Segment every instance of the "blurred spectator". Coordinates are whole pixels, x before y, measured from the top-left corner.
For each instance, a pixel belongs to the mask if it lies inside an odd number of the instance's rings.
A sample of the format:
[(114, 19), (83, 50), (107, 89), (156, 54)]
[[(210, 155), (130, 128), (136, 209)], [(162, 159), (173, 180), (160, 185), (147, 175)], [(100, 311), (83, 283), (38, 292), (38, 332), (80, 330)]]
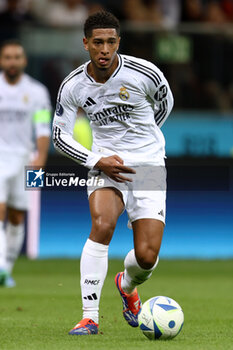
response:
[(3, 1), (0, 1), (0, 13), (5, 10), (5, 6), (6, 6), (5, 0), (1, 0)]
[(18, 35), (18, 30), (21, 24), (26, 22), (33, 21), (33, 17), (24, 5), (21, 0), (6, 0), (5, 3), (5, 8), (0, 14), (0, 41), (12, 38), (16, 38)]
[(159, 7), (162, 14), (163, 26), (167, 28), (172, 28), (179, 24), (181, 13), (181, 0), (165, 0), (167, 1), (161, 0), (156, 1), (158, 2)]
[[(232, 75), (232, 46), (231, 41), (221, 35), (208, 35), (195, 33), (192, 35), (193, 55), (196, 58), (192, 65), (193, 72), (190, 77), (192, 77), (189, 83), (189, 87), (196, 99), (196, 106), (191, 104), (191, 106), (203, 109), (216, 109), (227, 112), (232, 109), (231, 89)], [(197, 22), (207, 23), (217, 25), (223, 24), (229, 22), (232, 14), (232, 10), (233, 2), (226, 0), (182, 0), (182, 21)]]
[(91, 9), (90, 10), (93, 14), (94, 9), (98, 7), (98, 6), (101, 7), (101, 8), (113, 13), (120, 21), (124, 20), (123, 7), (125, 0), (116, 0), (118, 1), (110, 0), (88, 0), (88, 5)]
[(88, 8), (86, 4), (83, 0), (64, 0), (54, 1), (56, 0), (48, 1), (42, 0), (41, 4), (39, 4), (34, 1), (33, 6), (35, 12), (40, 20), (46, 24), (53, 26), (60, 27), (69, 27), (83, 25), (88, 14)]
[(161, 24), (163, 19), (161, 10), (157, 1), (153, 0), (125, 0), (123, 3), (123, 10), (125, 17), (125, 19), (131, 21), (141, 23), (149, 22), (153, 23), (157, 25)]
[(182, 10), (181, 21), (184, 22), (190, 21), (191, 22), (202, 21), (203, 19), (204, 9), (204, 5), (202, 0), (182, 0)]
[(124, 20), (128, 20), (134, 22), (153, 23), (157, 25), (161, 25), (166, 28), (171, 28), (175, 26), (179, 23), (181, 12), (181, 0), (165, 0), (167, 1), (161, 0), (125, 0), (122, 5), (124, 17)]
[(221, 7), (223, 10), (226, 16), (227, 20), (232, 22), (233, 20), (233, 1), (231, 0), (222, 0), (221, 3)]
[[(17, 7), (20, 12), (25, 12), (29, 10), (29, 8), (30, 2), (33, 0), (19, 0), (18, 3)], [(7, 2), (9, 1), (5, 0), (0, 0), (0, 12), (1, 12), (5, 11), (7, 7)]]
[(206, 2), (205, 15), (205, 19), (207, 22), (219, 24), (226, 23), (232, 21), (233, 17), (233, 1), (227, 0), (211, 0)]
[(229, 22), (233, 20), (233, 0), (182, 0), (182, 16), (181, 21), (188, 21), (192, 22), (201, 21), (205, 22), (212, 23), (220, 24)]
[(88, 10), (88, 14), (90, 15), (96, 13), (96, 12), (106, 10), (105, 6), (98, 1), (87, 0), (86, 5), (87, 3)]
[(220, 1), (219, 1), (213, 0), (215, 1), (208, 1), (205, 8), (205, 14), (204, 19), (206, 22), (219, 24), (228, 22), (227, 21), (227, 18), (222, 8), (221, 7)]

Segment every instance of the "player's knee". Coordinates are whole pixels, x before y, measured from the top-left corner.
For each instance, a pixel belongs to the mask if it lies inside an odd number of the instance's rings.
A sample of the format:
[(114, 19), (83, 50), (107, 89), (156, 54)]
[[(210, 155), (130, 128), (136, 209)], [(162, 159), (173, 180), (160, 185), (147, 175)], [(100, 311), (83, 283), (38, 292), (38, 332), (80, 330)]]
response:
[(11, 224), (16, 226), (21, 224), (25, 221), (24, 220), (25, 215), (23, 211), (22, 212), (20, 211), (15, 211), (11, 209), (10, 209), (8, 213), (8, 219)]
[(11, 220), (9, 220), (12, 225), (16, 226), (22, 224), (23, 220), (21, 218), (16, 217), (12, 218)]
[(90, 238), (93, 238), (100, 243), (105, 244), (109, 244), (111, 240), (115, 227), (116, 223), (112, 221), (108, 221), (101, 217), (99, 217), (91, 221), (93, 222)]
[(154, 266), (157, 259), (158, 253), (158, 251), (154, 249), (150, 248), (145, 248), (147, 249), (140, 249), (137, 251), (135, 251), (136, 258), (138, 263), (141, 268), (146, 269), (150, 269)]

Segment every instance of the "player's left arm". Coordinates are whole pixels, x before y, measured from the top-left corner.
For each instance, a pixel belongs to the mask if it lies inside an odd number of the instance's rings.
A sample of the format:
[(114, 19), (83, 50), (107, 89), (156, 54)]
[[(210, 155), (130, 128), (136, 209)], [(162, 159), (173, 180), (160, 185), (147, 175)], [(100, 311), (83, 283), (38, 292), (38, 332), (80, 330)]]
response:
[(33, 167), (36, 168), (40, 168), (44, 166), (46, 164), (48, 153), (50, 142), (50, 137), (46, 136), (40, 136), (42, 137), (38, 137), (36, 141), (37, 147), (37, 155), (35, 159), (33, 161)]
[(168, 117), (173, 107), (174, 103), (173, 95), (170, 88), (169, 84), (163, 74), (156, 66), (152, 65), (150, 69), (151, 74), (150, 75), (150, 79), (147, 80), (147, 84), (146, 89), (147, 93), (154, 103), (154, 114), (155, 122), (160, 128), (164, 123)]
[(33, 161), (33, 165), (36, 169), (44, 166), (46, 162), (50, 143), (51, 129), (51, 106), (49, 94), (45, 87), (40, 89), (38, 98), (37, 100), (35, 112), (33, 118), (33, 122), (35, 130), (36, 138), (36, 145), (37, 151), (36, 157)]

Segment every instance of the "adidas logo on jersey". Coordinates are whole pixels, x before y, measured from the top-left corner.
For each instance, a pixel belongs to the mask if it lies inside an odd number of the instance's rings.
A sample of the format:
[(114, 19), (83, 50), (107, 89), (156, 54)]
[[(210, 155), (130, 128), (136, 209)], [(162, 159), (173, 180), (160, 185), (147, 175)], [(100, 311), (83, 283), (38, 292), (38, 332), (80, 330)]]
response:
[(86, 300), (97, 300), (97, 296), (96, 293), (91, 294), (93, 295), (89, 295), (83, 298)]
[(164, 218), (164, 211), (162, 210), (157, 214), (163, 216)]
[(93, 105), (94, 105), (97, 103), (90, 97), (89, 96), (84, 105), (84, 107), (85, 107)]

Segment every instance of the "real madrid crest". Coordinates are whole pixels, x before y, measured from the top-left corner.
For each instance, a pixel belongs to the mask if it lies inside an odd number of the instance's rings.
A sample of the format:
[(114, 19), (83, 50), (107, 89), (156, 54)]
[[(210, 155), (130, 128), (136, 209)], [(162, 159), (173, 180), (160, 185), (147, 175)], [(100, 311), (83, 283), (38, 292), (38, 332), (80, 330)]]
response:
[(128, 91), (126, 90), (126, 86), (125, 88), (124, 86), (120, 88), (119, 97), (124, 101), (128, 100), (130, 96)]

